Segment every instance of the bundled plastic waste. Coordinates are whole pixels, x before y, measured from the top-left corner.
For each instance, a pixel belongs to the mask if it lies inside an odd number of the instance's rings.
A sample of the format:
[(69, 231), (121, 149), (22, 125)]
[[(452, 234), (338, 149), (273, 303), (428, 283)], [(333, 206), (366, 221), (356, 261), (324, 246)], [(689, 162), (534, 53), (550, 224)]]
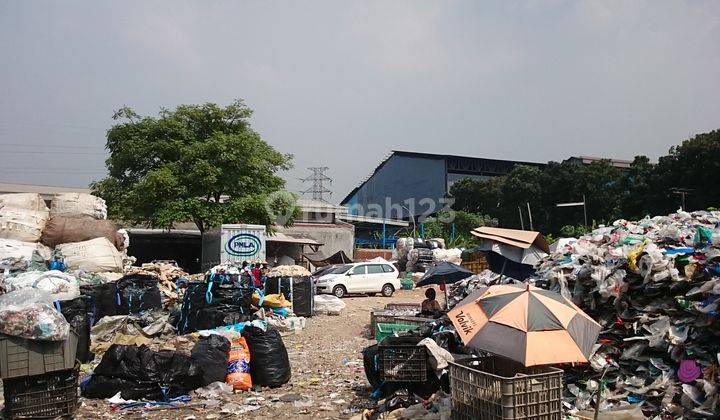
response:
[(53, 305), (53, 299), (47, 292), (37, 289), (27, 288), (0, 295), (0, 333), (36, 340), (59, 341), (67, 339), (69, 332), (69, 325), (63, 316)]
[(107, 207), (105, 201), (102, 199), (86, 193), (62, 193), (54, 196), (51, 203), (50, 213), (53, 217), (57, 216), (66, 217), (81, 218), (86, 217), (101, 220), (107, 219)]
[(289, 265), (283, 265), (274, 267), (267, 272), (267, 277), (295, 277), (310, 276), (311, 274), (306, 268), (301, 266), (295, 265), (287, 266)]
[(26, 270), (34, 260), (42, 261), (46, 261), (50, 259), (52, 250), (40, 243), (25, 242), (9, 239), (4, 239), (0, 238), (0, 266), (9, 270)]
[(314, 295), (314, 310), (316, 314), (339, 315), (346, 306), (346, 304), (340, 299), (335, 296), (322, 294), (323, 295)]
[(490, 270), (484, 270), (478, 274), (469, 277), (459, 282), (454, 283), (448, 286), (448, 304), (450, 309), (474, 291), (479, 288), (497, 284), (517, 283), (520, 281), (504, 275), (502, 276)]
[(60, 244), (69, 243), (80, 242), (101, 237), (108, 239), (120, 251), (125, 250), (125, 237), (119, 233), (117, 224), (107, 220), (99, 220), (87, 218), (80, 219), (68, 217), (53, 216), (47, 223), (42, 233), (41, 242), (48, 247), (54, 247)]
[(181, 315), (177, 325), (178, 333), (183, 334), (204, 329), (209, 329), (226, 325), (230, 325), (249, 320), (253, 316), (252, 301), (254, 289), (237, 287), (232, 285), (220, 285), (212, 283), (190, 283), (185, 294), (181, 310)]
[(146, 263), (139, 267), (129, 267), (124, 270), (126, 275), (139, 275), (156, 278), (159, 289), (161, 293), (164, 307), (169, 308), (178, 301), (182, 299), (181, 289), (177, 286), (177, 281), (181, 279), (186, 279), (190, 276), (180, 268), (174, 265), (163, 263)]
[(63, 258), (66, 266), (70, 270), (82, 270), (92, 272), (122, 272), (123, 268), (123, 256), (111, 242), (103, 237), (81, 242), (70, 243), (58, 245), (56, 249)]
[(434, 259), (436, 261), (441, 261), (450, 262), (454, 264), (460, 265), (462, 262), (461, 253), (462, 255), (462, 250), (458, 248), (446, 249), (437, 248), (432, 250)]
[(8, 292), (25, 289), (35, 289), (44, 291), (50, 294), (52, 301), (62, 301), (75, 299), (80, 296), (80, 291), (77, 280), (71, 275), (56, 270), (44, 271), (46, 272), (33, 271), (22, 273), (12, 277), (5, 277), (0, 282), (3, 288)]
[(409, 251), (407, 263), (406, 267), (406, 271), (419, 271), (424, 272), (428, 266), (432, 264), (434, 260), (434, 254), (432, 249), (426, 248), (418, 248), (416, 247)]
[(43, 230), (49, 218), (49, 211), (43, 199), (39, 194), (27, 193), (20, 194), (6, 194), (0, 195), (0, 238), (10, 239), (27, 242), (35, 242), (39, 241)]
[(720, 295), (720, 213), (703, 211), (690, 213), (680, 211), (674, 214), (635, 221), (617, 220), (612, 226), (602, 227), (574, 241), (568, 241), (539, 263), (536, 284), (558, 291), (573, 301), (604, 327), (587, 368), (566, 369), (567, 398), (580, 410), (592, 408), (601, 373), (606, 370), (607, 387), (602, 390), (601, 410), (615, 409), (638, 403), (647, 416), (662, 414), (687, 418), (704, 418), (717, 414), (720, 409), (718, 397), (720, 374), (720, 330), (718, 326)]

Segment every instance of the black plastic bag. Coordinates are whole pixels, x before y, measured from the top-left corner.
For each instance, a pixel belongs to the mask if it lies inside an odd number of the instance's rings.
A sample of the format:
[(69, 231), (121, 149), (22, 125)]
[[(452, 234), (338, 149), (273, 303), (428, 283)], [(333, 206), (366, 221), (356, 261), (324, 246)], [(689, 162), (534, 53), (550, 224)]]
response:
[[(199, 330), (215, 328), (221, 326), (230, 325), (250, 319), (252, 315), (252, 295), (255, 289), (238, 287), (231, 285), (219, 285), (215, 283), (196, 283), (190, 283), (184, 297), (179, 320), (177, 326), (179, 334), (185, 334)], [(207, 292), (210, 287), (210, 293)]]
[(255, 326), (248, 326), (243, 329), (242, 336), (246, 339), (249, 349), (251, 358), (249, 366), (253, 384), (274, 388), (281, 386), (286, 383), (291, 379), (291, 368), (287, 351), (285, 347), (279, 332), (276, 329), (268, 327), (267, 332)]
[(197, 365), (202, 372), (202, 381), (204, 386), (217, 381), (224, 382), (227, 375), (228, 362), (231, 343), (226, 337), (215, 334), (205, 337), (200, 337), (199, 341), (193, 348), (191, 352), (192, 361)]
[(378, 354), (378, 345), (376, 344), (363, 349), (363, 358), (364, 370), (369, 383), (372, 387), (374, 389), (378, 388), (382, 382), (380, 378), (380, 373), (376, 362), (376, 358)]
[(70, 327), (78, 336), (78, 342), (76, 355), (76, 359), (82, 363), (86, 363), (91, 360), (90, 345), (90, 332), (93, 314), (92, 313), (92, 297), (81, 295), (80, 297), (67, 301), (63, 301), (59, 303), (62, 314), (70, 325)]
[(94, 373), (88, 382), (81, 386), (82, 395), (87, 398), (110, 398), (120, 391), (122, 398), (130, 400), (138, 400), (142, 399), (155, 400), (157, 395), (162, 397), (162, 391), (159, 384), (153, 382), (132, 380)]
[(297, 316), (310, 317), (313, 315), (313, 311), (314, 291), (312, 279), (311, 277), (300, 277), (296, 278), (293, 278), (292, 301), (293, 307), (293, 311)]
[(157, 278), (150, 276), (136, 274), (126, 276), (118, 280), (116, 284), (116, 291), (118, 307), (116, 313), (120, 315), (136, 314), (145, 311), (162, 308), (162, 301)]
[(94, 285), (86, 285), (80, 286), (81, 294), (90, 297), (91, 307), (89, 312), (92, 313), (92, 325), (94, 325), (103, 317), (116, 315), (117, 310), (116, 297), (115, 298), (116, 290), (114, 282), (107, 283)]
[[(109, 398), (119, 392), (124, 399), (133, 399), (164, 400), (186, 394), (190, 391), (209, 384), (204, 379), (205, 374), (202, 363), (198, 364), (194, 358), (177, 352), (167, 351), (155, 352), (144, 346), (112, 345), (107, 351), (88, 382), (84, 387), (83, 395), (89, 398)], [(212, 344), (220, 343), (221, 348), (228, 348), (230, 344), (226, 342), (212, 341), (206, 341), (205, 350), (209, 350)], [(227, 353), (223, 358), (226, 367), (227, 365)]]

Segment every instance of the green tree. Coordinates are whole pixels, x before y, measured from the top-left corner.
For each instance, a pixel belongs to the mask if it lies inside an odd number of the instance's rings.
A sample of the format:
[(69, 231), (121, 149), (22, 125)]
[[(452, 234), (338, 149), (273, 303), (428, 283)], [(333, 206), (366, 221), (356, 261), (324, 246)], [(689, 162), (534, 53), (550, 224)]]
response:
[(443, 238), (448, 248), (455, 247), (467, 247), (473, 244), (475, 237), (470, 232), (477, 227), (486, 226), (498, 226), (497, 220), (489, 216), (461, 211), (441, 211), (434, 217), (427, 218), (423, 223), (425, 238)]
[(656, 195), (652, 187), (654, 180), (654, 167), (647, 156), (636, 156), (631, 164), (630, 168), (622, 181), (623, 183), (619, 205), (621, 210), (622, 217), (630, 220), (642, 218), (653, 213), (654, 206), (652, 197)]
[(497, 177), (486, 180), (477, 180), (469, 178), (465, 178), (453, 184), (450, 189), (450, 194), (454, 200), (452, 207), (455, 210), (461, 210), (469, 213), (484, 214), (496, 217), (500, 212), (502, 192), (502, 186), (504, 181), (504, 177)]
[(694, 137), (684, 141), (679, 145), (671, 147), (668, 155), (660, 157), (651, 180), (651, 195), (649, 199), (652, 209), (659, 214), (664, 214), (677, 210), (681, 204), (681, 196), (672, 193), (673, 189), (682, 188), (690, 191), (686, 198), (686, 210), (698, 210), (713, 206), (717, 207), (720, 203), (720, 185), (717, 181), (717, 175), (720, 171), (720, 130), (715, 130), (707, 133), (698, 134)]
[(292, 156), (278, 152), (264, 141), (250, 126), (252, 111), (239, 99), (224, 107), (209, 103), (202, 105), (182, 105), (172, 110), (162, 109), (158, 117), (140, 116), (128, 107), (120, 108), (112, 117), (118, 122), (108, 130), (106, 146), (110, 153), (106, 163), (109, 176), (91, 186), (94, 193), (106, 199), (111, 217), (156, 228), (172, 228), (175, 223), (193, 221), (201, 232), (224, 223), (238, 222), (271, 225), (278, 220), (283, 224), (290, 224), (297, 213), (294, 196), (283, 191), (284, 181), (277, 175), (278, 171), (290, 168)]
[[(502, 213), (499, 217), (505, 227), (518, 228), (524, 227), (530, 230), (529, 220), (527, 212), (527, 203), (529, 203), (533, 212), (533, 228), (536, 229), (543, 224), (539, 206), (541, 204), (542, 190), (541, 178), (542, 172), (540, 168), (520, 165), (515, 167), (504, 177), (501, 189), (501, 203)], [(521, 224), (520, 215), (521, 211), (523, 219)]]

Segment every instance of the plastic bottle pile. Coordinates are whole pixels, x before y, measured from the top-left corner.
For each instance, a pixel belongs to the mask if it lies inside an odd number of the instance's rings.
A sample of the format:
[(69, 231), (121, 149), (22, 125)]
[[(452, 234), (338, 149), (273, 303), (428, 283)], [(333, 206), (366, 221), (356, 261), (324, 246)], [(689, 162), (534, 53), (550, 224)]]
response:
[(706, 418), (720, 412), (718, 397), (720, 374), (720, 332), (717, 306), (720, 301), (720, 211), (688, 213), (680, 211), (674, 214), (635, 221), (618, 220), (612, 226), (602, 227), (576, 240), (566, 240), (538, 266), (536, 284), (557, 291), (570, 298), (604, 327), (589, 366), (566, 369), (566, 402), (580, 410), (592, 409), (602, 373), (606, 370), (601, 395), (601, 410), (619, 409), (624, 406), (639, 405), (646, 415), (692, 418)]

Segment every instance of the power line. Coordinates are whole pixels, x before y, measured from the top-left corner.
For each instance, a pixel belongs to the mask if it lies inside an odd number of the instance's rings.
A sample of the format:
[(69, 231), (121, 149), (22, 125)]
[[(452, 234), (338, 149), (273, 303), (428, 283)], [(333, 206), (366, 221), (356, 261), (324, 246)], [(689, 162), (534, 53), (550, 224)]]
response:
[(311, 187), (301, 192), (304, 196), (311, 193), (314, 200), (326, 201), (324, 195), (331, 196), (333, 192), (326, 188), (323, 183), (327, 182), (328, 184), (332, 184), (332, 179), (328, 177), (323, 173), (329, 169), (328, 167), (309, 167), (308, 169), (313, 172), (313, 174), (305, 178), (300, 179), (303, 183), (310, 182), (314, 183)]

